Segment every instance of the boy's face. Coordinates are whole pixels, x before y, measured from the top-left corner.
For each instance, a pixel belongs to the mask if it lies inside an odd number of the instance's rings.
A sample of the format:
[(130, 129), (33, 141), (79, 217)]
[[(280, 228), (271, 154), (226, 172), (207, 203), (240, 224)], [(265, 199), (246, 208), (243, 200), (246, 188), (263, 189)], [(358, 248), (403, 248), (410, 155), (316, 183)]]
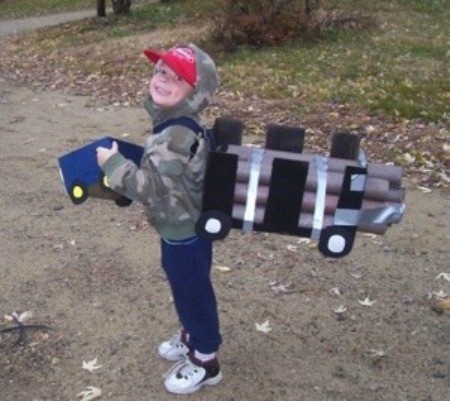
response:
[(154, 72), (149, 85), (149, 92), (155, 104), (164, 109), (173, 107), (183, 100), (193, 91), (193, 87), (180, 77), (161, 60), (156, 64)]

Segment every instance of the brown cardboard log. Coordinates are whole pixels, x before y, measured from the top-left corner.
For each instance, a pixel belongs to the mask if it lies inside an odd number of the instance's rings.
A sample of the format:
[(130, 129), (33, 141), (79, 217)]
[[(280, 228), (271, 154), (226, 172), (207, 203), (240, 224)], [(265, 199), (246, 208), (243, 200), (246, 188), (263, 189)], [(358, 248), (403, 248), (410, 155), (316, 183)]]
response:
[[(385, 196), (389, 189), (389, 183), (387, 180), (373, 177), (367, 177), (365, 191), (365, 197), (376, 200), (385, 200)], [(327, 172), (327, 193), (330, 194), (339, 195), (341, 191), (343, 182), (344, 174), (337, 172)], [(240, 162), (238, 165), (236, 180), (237, 183), (248, 183), (251, 165), (249, 162)], [(315, 168), (311, 165), (310, 166), (307, 176), (305, 191), (315, 192), (317, 188), (317, 177)], [(271, 172), (271, 165), (265, 164), (261, 166), (259, 174), (259, 186), (268, 186), (270, 182)]]
[[(248, 186), (247, 184), (243, 183), (236, 182), (234, 194), (234, 202), (237, 203), (245, 204), (247, 200), (247, 196)], [(256, 203), (259, 205), (264, 205), (267, 203), (269, 188), (268, 186), (258, 186)]]
[[(315, 210), (316, 202), (316, 193), (307, 191), (303, 196), (301, 208), (301, 212), (312, 212)], [(396, 202), (388, 201), (382, 201), (364, 198), (361, 209), (373, 209), (398, 205), (401, 201)], [(247, 193), (248, 187), (246, 184), (236, 183), (234, 195), (234, 202), (236, 203), (245, 205), (247, 200)], [(325, 200), (325, 214), (333, 214), (336, 210), (339, 198), (339, 195), (327, 194)], [(265, 207), (268, 199), (269, 187), (265, 186), (260, 186), (258, 189), (257, 197), (256, 201), (257, 205)]]
[(389, 202), (403, 203), (405, 200), (405, 190), (404, 188), (400, 188), (398, 189), (390, 189), (384, 196), (384, 201)]
[[(384, 234), (387, 229), (387, 224), (374, 224), (368, 223), (366, 224), (360, 223), (357, 228), (358, 231), (366, 232), (376, 234)], [(298, 226), (306, 228), (312, 228), (313, 218), (313, 213), (301, 213), (299, 219)], [(232, 218), (243, 221), (245, 213), (245, 205), (241, 204), (233, 204)], [(262, 224), (264, 220), (264, 207), (257, 206), (255, 210), (254, 222), (257, 224)], [(325, 214), (323, 218), (323, 228), (329, 227), (334, 225), (334, 219), (333, 215), (329, 214)]]
[[(402, 167), (382, 164), (380, 163), (368, 162), (367, 165), (369, 177), (380, 178), (389, 181), (391, 185), (400, 188), (403, 174)], [(271, 150), (265, 150), (263, 159), (262, 166), (271, 165), (274, 158), (280, 158), (292, 160), (296, 160), (309, 162), (313, 161), (317, 155), (313, 154), (303, 153), (300, 154), (296, 153)], [(360, 166), (359, 162), (355, 161), (328, 157), (327, 160), (327, 167), (328, 171), (339, 172), (344, 173), (346, 166)], [(252, 152), (252, 148), (248, 147), (244, 147), (233, 145), (227, 147), (227, 153), (235, 154), (239, 156), (240, 161), (245, 162), (250, 162)]]

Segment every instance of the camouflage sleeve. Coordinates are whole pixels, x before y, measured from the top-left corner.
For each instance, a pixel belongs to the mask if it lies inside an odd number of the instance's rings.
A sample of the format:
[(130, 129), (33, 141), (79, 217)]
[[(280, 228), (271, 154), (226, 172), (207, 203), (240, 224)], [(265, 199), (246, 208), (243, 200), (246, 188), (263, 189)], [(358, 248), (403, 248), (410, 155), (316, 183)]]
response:
[(170, 190), (176, 187), (179, 180), (191, 158), (191, 148), (196, 139), (196, 135), (182, 126), (170, 127), (160, 134), (150, 138), (147, 145), (139, 167), (131, 161), (126, 159), (119, 153), (109, 158), (103, 166), (103, 170), (108, 178), (108, 182), (113, 190), (130, 199), (139, 201), (145, 204), (155, 204), (163, 201), (167, 201)]

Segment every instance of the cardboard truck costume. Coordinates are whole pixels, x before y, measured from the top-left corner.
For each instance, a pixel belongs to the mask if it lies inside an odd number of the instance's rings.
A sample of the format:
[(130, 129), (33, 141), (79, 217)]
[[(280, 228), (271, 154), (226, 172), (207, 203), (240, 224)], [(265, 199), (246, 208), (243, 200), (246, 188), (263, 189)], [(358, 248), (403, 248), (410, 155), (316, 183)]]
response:
[(74, 204), (80, 204), (86, 201), (88, 197), (114, 200), (118, 206), (126, 206), (132, 203), (130, 200), (114, 192), (109, 188), (107, 180), (104, 174), (97, 163), (96, 151), (97, 147), (102, 146), (107, 148), (111, 148), (113, 141), (117, 142), (119, 147), (119, 151), (127, 158), (132, 160), (139, 165), (143, 152), (143, 147), (127, 142), (110, 137), (104, 137), (68, 153), (58, 158), (61, 178), (68, 194)]
[[(304, 129), (271, 124), (267, 129), (264, 147), (246, 147), (241, 145), (243, 125), (240, 121), (219, 117), (212, 128), (215, 142), (209, 156), (204, 186), (203, 207), (196, 229), (199, 236), (216, 240), (225, 238), (232, 228), (249, 232), (258, 231), (305, 237), (318, 241), (318, 249), (324, 256), (339, 257), (347, 255), (352, 249), (357, 230), (383, 235), (390, 225), (401, 221), (405, 211), (405, 191), (402, 185), (403, 168), (397, 166), (368, 162), (359, 147), (359, 138), (353, 134), (339, 133), (333, 135), (329, 157), (303, 152)], [(67, 154), (59, 158), (61, 175), (67, 191), (73, 203), (82, 204), (89, 196), (106, 199), (112, 199), (122, 207), (132, 202), (110, 190), (96, 161), (95, 149), (99, 146), (110, 147), (114, 138), (106, 137)], [(117, 139), (119, 151), (138, 165), (144, 148)]]

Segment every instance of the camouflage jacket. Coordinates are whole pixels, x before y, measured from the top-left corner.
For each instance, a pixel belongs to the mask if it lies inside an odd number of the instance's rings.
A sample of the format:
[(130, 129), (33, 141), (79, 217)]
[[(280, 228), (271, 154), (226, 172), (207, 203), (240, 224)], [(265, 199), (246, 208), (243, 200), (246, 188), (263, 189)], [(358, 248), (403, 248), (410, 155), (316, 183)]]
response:
[[(179, 240), (195, 236), (195, 224), (200, 214), (204, 177), (209, 149), (206, 141), (184, 126), (178, 125), (170, 125), (160, 133), (151, 135), (145, 142), (144, 153), (139, 166), (123, 157), (120, 153), (111, 156), (102, 167), (113, 190), (129, 198), (143, 203), (149, 222), (164, 239)], [(211, 58), (195, 45), (190, 44), (196, 53), (197, 67), (197, 85), (187, 98), (171, 109), (160, 109), (153, 103), (151, 97), (143, 104), (152, 118), (154, 126), (185, 115), (199, 122), (199, 114), (208, 104), (218, 85), (216, 68)]]

